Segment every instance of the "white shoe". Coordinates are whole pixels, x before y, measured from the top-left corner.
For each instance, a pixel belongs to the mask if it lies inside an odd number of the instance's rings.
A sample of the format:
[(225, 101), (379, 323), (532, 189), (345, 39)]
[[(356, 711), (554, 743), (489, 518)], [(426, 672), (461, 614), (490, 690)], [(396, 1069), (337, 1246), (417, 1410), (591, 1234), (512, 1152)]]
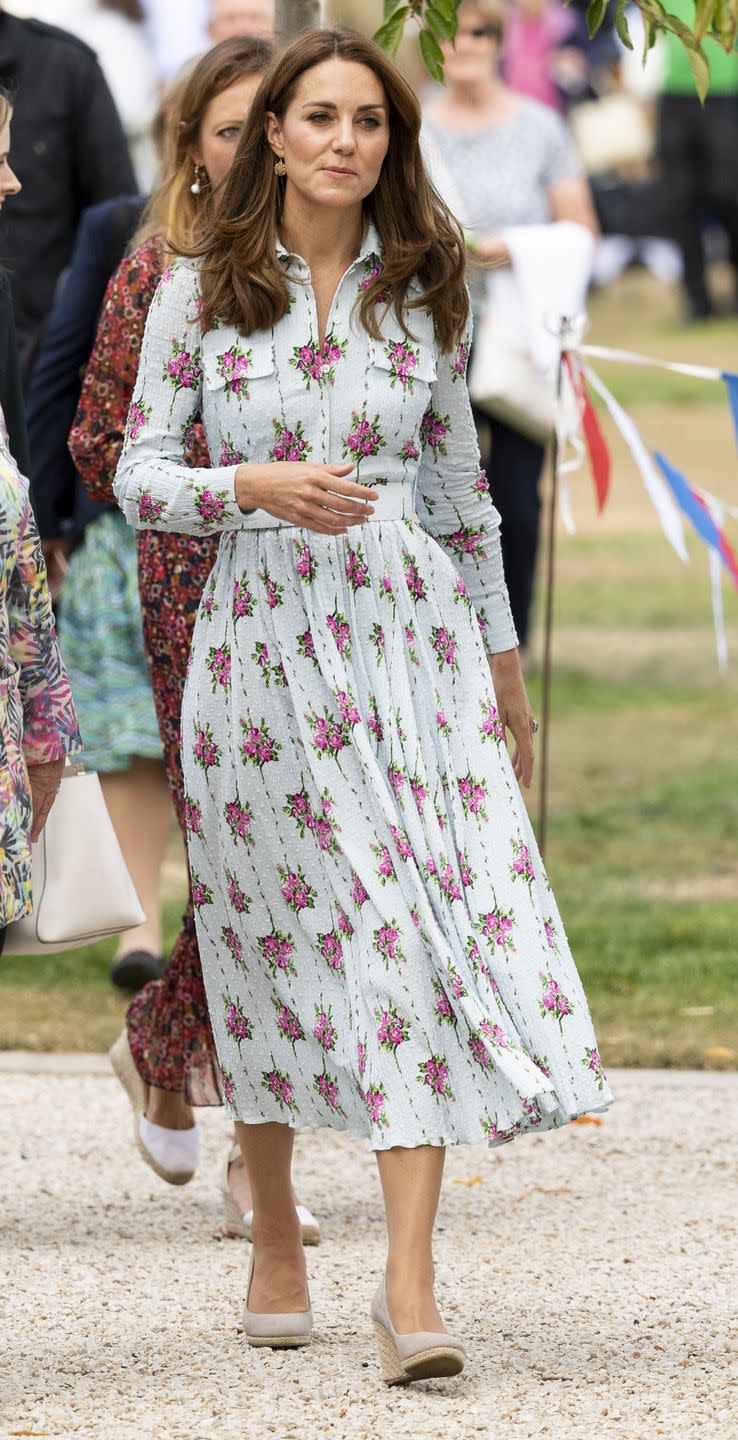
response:
[(175, 1130), (154, 1124), (145, 1118), (149, 1089), (136, 1068), (131, 1051), (127, 1032), (125, 1028), (109, 1052), (112, 1068), (127, 1094), (134, 1113), (134, 1139), (141, 1156), (158, 1177), (171, 1184), (182, 1185), (192, 1179), (200, 1159), (200, 1129), (196, 1124), (188, 1130)]
[[(241, 1158), (240, 1148), (236, 1142), (228, 1146), (221, 1178), (221, 1190), (228, 1232), (252, 1241), (253, 1210), (241, 1212), (234, 1199), (228, 1183), (230, 1167), (235, 1160)], [(307, 1206), (298, 1203), (296, 1208), (302, 1231), (302, 1242), (304, 1246), (312, 1246), (320, 1244), (320, 1223)]]

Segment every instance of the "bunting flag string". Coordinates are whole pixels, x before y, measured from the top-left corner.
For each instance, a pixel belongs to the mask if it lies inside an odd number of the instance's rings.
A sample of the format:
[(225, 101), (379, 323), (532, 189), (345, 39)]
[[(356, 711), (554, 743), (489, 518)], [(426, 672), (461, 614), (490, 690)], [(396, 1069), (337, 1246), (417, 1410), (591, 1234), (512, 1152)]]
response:
[[(588, 362), (589, 358), (657, 368), (725, 386), (738, 444), (738, 374), (716, 368), (667, 361), (629, 351), (578, 343), (580, 337), (562, 324), (563, 363), (577, 398), (581, 433), (560, 435), (558, 472), (562, 478), (581, 465), (585, 449), (592, 473), (598, 510), (601, 514), (609, 493), (612, 469), (610, 452), (588, 392), (593, 391), (604, 404), (633, 459), (667, 540), (684, 563), (689, 563), (682, 516), (707, 547), (711, 581), (712, 606), (719, 668), (727, 667), (728, 650), (721, 582), (726, 571), (738, 590), (738, 558), (724, 530), (727, 516), (738, 519), (738, 507), (733, 507), (708, 492), (690, 484), (686, 476), (660, 452), (650, 453), (633, 421)], [(566, 528), (573, 531), (574, 525), (568, 489), (562, 485), (562, 515)], [(567, 447), (573, 452), (572, 458), (564, 458)]]

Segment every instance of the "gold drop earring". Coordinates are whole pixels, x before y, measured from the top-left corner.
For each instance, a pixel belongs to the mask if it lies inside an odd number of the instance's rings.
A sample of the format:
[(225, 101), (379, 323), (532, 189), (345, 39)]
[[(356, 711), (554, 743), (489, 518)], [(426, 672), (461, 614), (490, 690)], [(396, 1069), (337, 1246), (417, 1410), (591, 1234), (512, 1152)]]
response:
[(274, 166), (274, 174), (281, 178), (287, 175), (287, 168), (283, 158), (279, 156)]

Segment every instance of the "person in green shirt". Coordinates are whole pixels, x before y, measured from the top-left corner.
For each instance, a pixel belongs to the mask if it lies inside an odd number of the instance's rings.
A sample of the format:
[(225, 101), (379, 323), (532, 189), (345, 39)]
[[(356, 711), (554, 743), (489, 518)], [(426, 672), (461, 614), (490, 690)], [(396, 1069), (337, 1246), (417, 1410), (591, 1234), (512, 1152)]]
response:
[[(702, 229), (706, 221), (719, 221), (727, 234), (730, 262), (735, 273), (738, 299), (738, 51), (727, 55), (714, 40), (704, 42), (710, 65), (710, 92), (703, 107), (699, 102), (686, 49), (671, 33), (665, 38), (666, 68), (659, 108), (659, 151), (662, 168), (673, 199), (673, 234), (682, 251), (688, 318), (698, 320), (714, 314), (707, 278)], [(670, 0), (670, 10), (691, 26), (694, 22), (694, 0)]]

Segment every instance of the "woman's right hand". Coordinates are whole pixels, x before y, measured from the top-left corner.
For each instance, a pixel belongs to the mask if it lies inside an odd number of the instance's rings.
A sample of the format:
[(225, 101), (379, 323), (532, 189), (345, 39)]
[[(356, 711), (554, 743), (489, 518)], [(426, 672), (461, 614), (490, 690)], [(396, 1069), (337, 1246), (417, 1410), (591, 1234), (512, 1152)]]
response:
[(235, 496), (239, 508), (245, 512), (259, 508), (292, 525), (330, 535), (346, 534), (349, 526), (364, 523), (373, 513), (372, 503), (378, 499), (378, 493), (346, 478), (355, 468), (351, 462), (339, 465), (327, 465), (304, 462), (278, 461), (266, 464), (242, 464), (236, 471)]

